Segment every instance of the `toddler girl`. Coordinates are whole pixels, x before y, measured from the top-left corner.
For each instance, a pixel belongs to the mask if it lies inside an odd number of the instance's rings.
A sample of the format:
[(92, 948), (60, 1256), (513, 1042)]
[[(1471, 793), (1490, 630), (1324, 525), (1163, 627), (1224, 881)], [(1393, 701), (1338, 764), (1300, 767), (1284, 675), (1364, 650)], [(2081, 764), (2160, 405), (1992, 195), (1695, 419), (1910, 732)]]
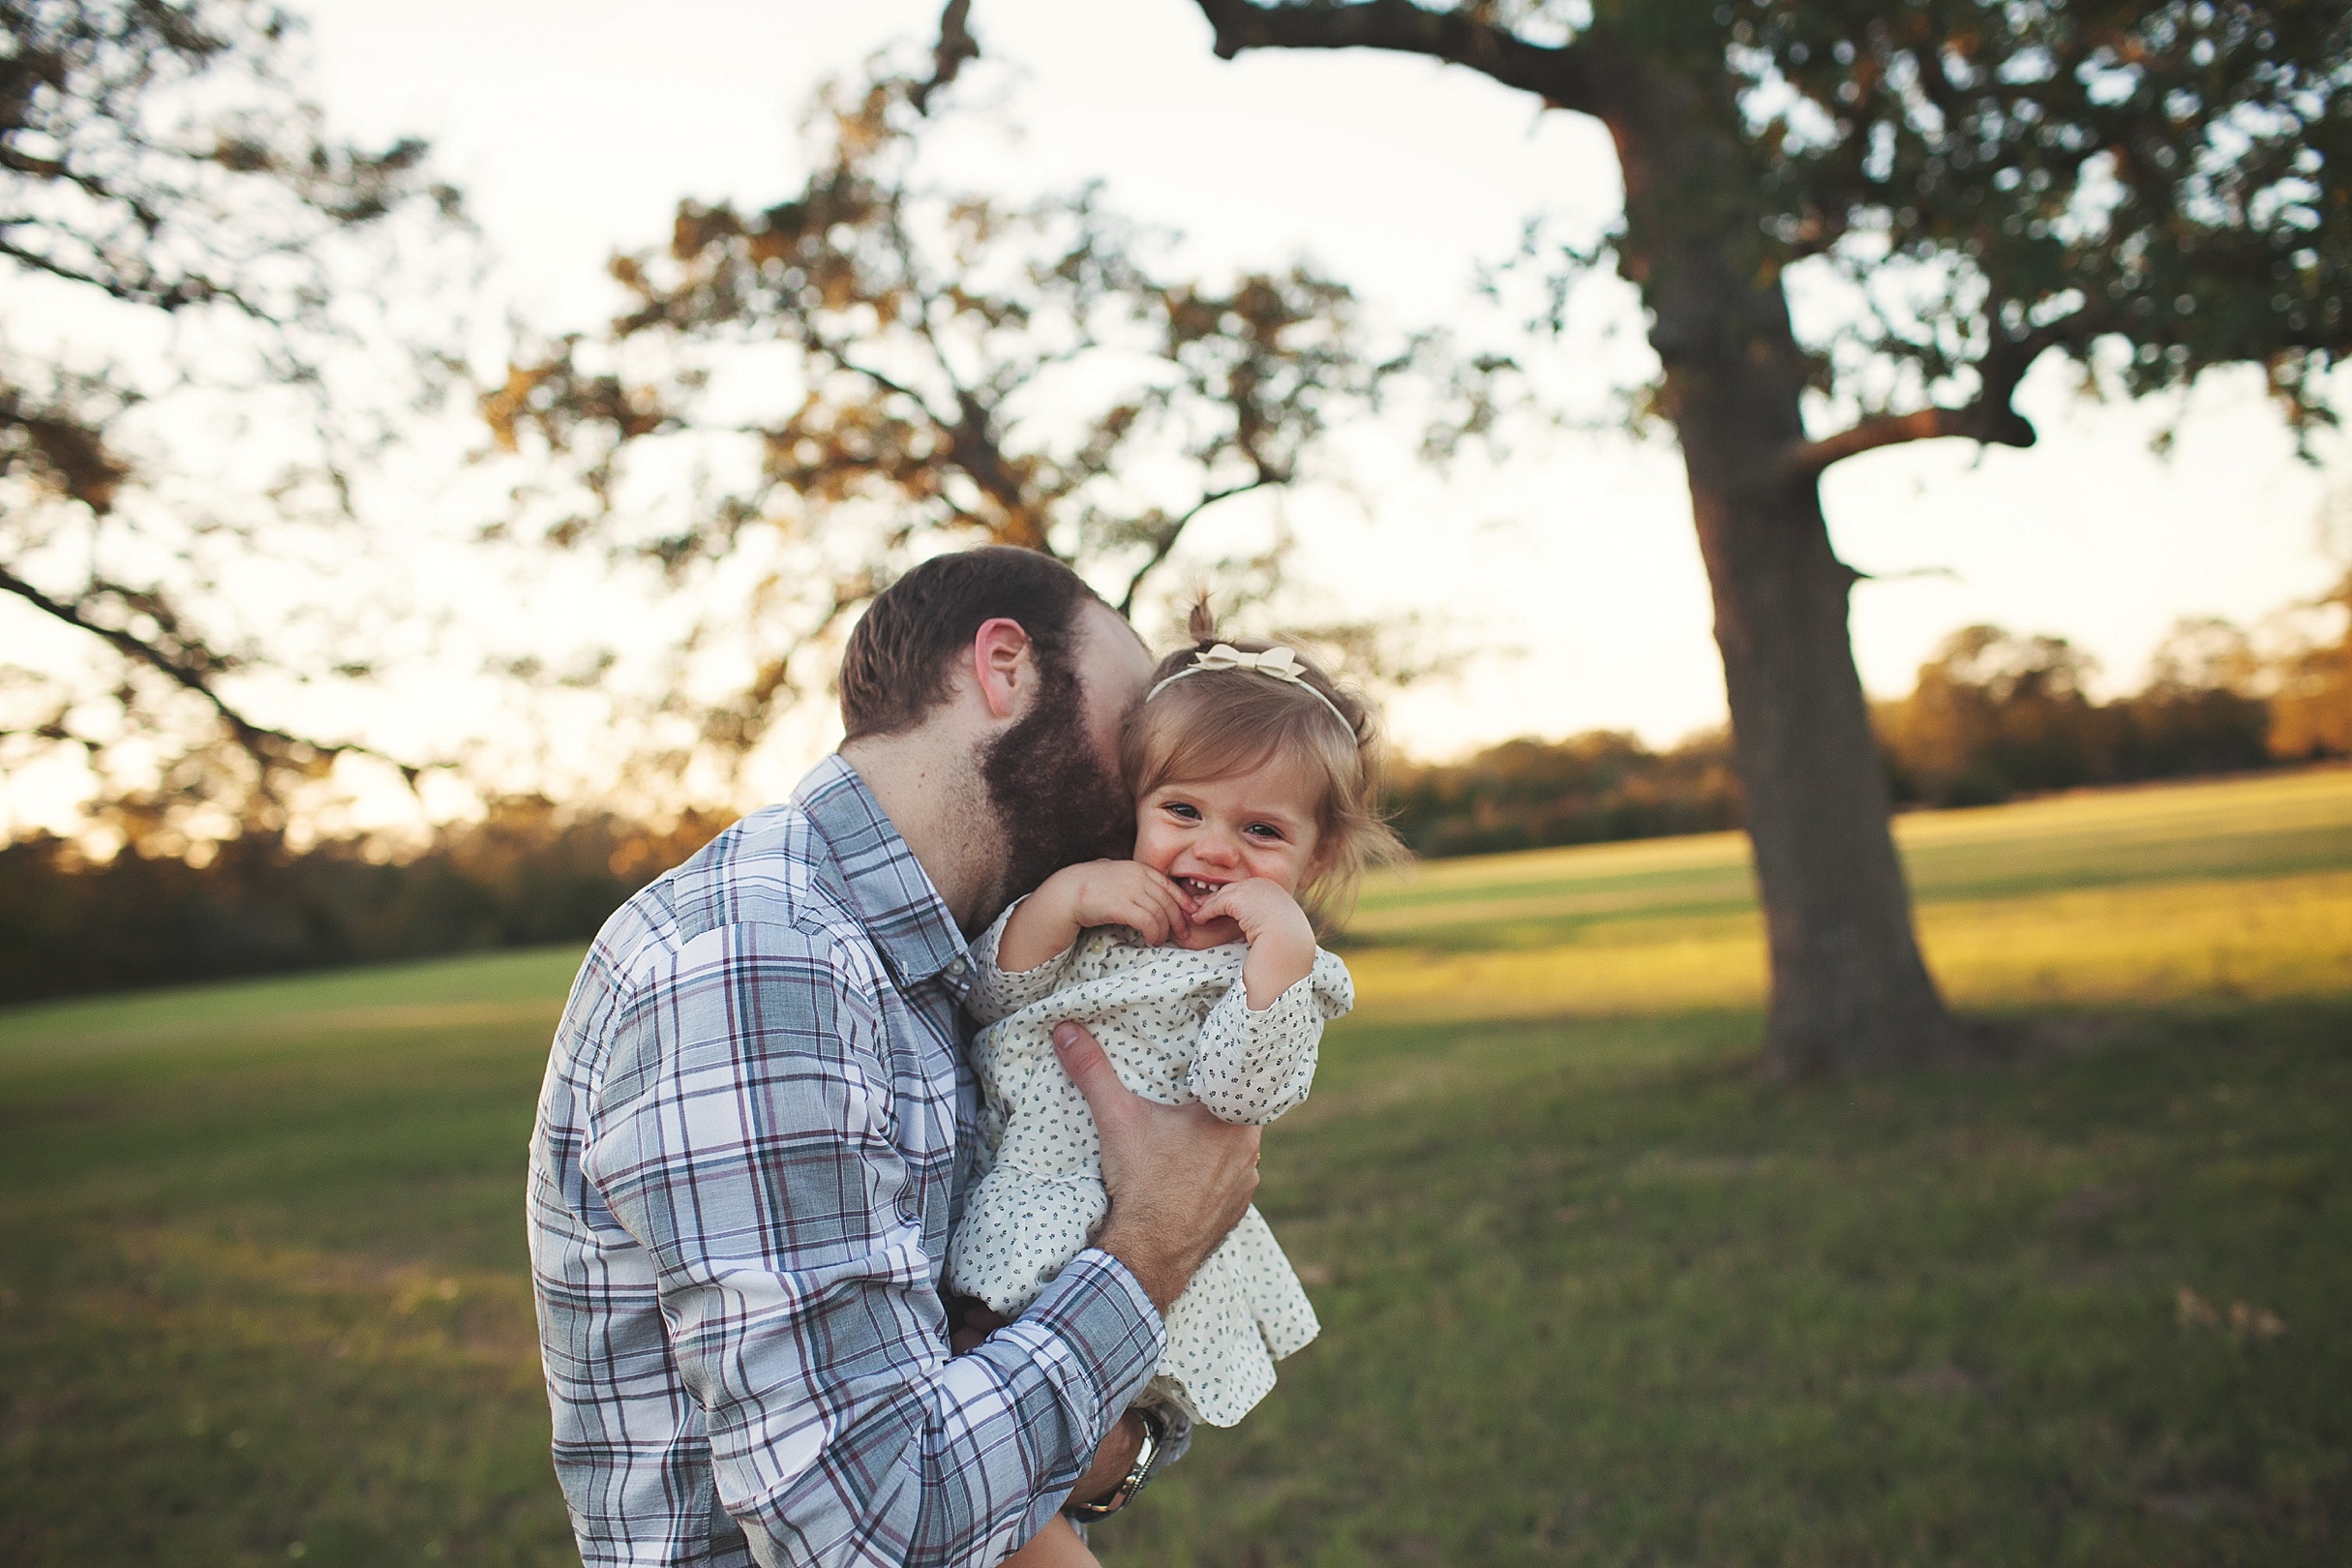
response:
[[(1122, 769), (1137, 811), (1133, 859), (1070, 866), (1006, 912), (975, 947), (980, 970), (967, 1006), (984, 1028), (972, 1050), (983, 1096), (980, 1172), (950, 1251), (949, 1286), (1012, 1318), (1087, 1245), (1107, 1209), (1093, 1118), (1051, 1049), (1050, 1029), (1067, 1019), (1089, 1026), (1130, 1088), (1167, 1104), (1197, 1101), (1227, 1121), (1265, 1125), (1308, 1097), (1322, 1024), (1352, 1007), (1352, 986), (1342, 960), (1316, 945), (1316, 921), (1350, 891), (1367, 863), (1393, 856), (1397, 842), (1372, 809), (1374, 740), (1368, 706), (1286, 648), (1217, 641), (1205, 603), (1191, 614), (1192, 646), (1164, 658), (1122, 737)], [(1300, 1282), (1254, 1206), (1200, 1269), (1166, 1316), (1167, 1349), (1141, 1402), (1173, 1405), (1193, 1420), (1230, 1427), (1273, 1386), (1275, 1362), (1312, 1341), (1319, 1327)], [(1057, 1518), (1016, 1561), (1091, 1561), (1069, 1525)]]

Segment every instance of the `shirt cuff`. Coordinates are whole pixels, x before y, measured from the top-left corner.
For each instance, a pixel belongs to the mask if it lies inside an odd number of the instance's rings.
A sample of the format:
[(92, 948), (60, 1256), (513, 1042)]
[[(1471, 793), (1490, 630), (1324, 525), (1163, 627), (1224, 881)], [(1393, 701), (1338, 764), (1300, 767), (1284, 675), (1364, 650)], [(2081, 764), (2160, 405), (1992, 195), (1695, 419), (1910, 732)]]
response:
[(1342, 960), (1319, 947), (1309, 974), (1295, 981), (1262, 1010), (1251, 1010), (1247, 1001), (1246, 981), (1237, 976), (1231, 994), (1241, 997), (1244, 1015), (1253, 1027), (1287, 1003), (1312, 1022), (1317, 1024), (1346, 1015), (1354, 1006), (1353, 980)]
[(1091, 1248), (1077, 1254), (1024, 1312), (1020, 1321), (1047, 1328), (1065, 1341), (1088, 1372), (1101, 1399), (1104, 1429), (1132, 1403), (1147, 1385), (1166, 1346), (1166, 1329), (1159, 1312), (1128, 1267), (1102, 1250)]

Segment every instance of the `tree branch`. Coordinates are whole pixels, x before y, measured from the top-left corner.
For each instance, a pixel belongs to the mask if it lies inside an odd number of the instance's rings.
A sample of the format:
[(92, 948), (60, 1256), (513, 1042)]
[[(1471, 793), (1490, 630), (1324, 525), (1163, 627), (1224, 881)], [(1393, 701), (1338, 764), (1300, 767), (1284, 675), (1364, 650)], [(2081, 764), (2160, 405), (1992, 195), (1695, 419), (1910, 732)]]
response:
[(1816, 475), (1836, 463), (1870, 450), (1912, 441), (1955, 437), (2022, 448), (2035, 444), (2037, 436), (2031, 423), (2003, 404), (1989, 407), (1981, 400), (1961, 408), (1933, 407), (1903, 414), (1867, 418), (1832, 436), (1793, 446), (1787, 465), (1795, 475)]
[(2017, 339), (1998, 337), (1977, 366), (1980, 382), (1979, 396), (1964, 407), (1924, 408), (1908, 413), (1868, 417), (1835, 435), (1792, 445), (1784, 461), (1791, 477), (1813, 478), (1839, 461), (1882, 447), (1925, 439), (1958, 437), (2020, 448), (2032, 447), (2038, 439), (2034, 425), (2010, 407), (2015, 391), (2033, 363), (2051, 347), (2087, 340), (2094, 325), (2087, 313), (2080, 313)]
[(908, 102), (918, 113), (927, 116), (930, 98), (935, 92), (951, 84), (965, 63), (980, 56), (981, 49), (968, 28), (971, 0), (948, 0), (940, 20), (939, 35), (933, 52), (934, 71), (931, 79), (914, 85), (908, 93)]
[(1556, 47), (1533, 44), (1462, 11), (1435, 12), (1403, 0), (1310, 1), (1302, 4), (1265, 5), (1247, 0), (1196, 0), (1215, 31), (1214, 52), (1225, 60), (1251, 48), (1371, 48), (1424, 55), (1475, 70), (1503, 84), (1537, 94), (1550, 106), (1597, 114), (1601, 94), (1587, 50), (1576, 44)]
[(58, 599), (0, 564), (0, 591), (14, 595), (49, 617), (96, 637), (135, 662), (157, 671), (178, 686), (203, 699), (234, 737), (239, 747), (264, 769), (297, 763), (303, 751), (327, 760), (346, 752), (369, 755), (393, 764), (411, 783), (419, 769), (359, 743), (318, 741), (253, 722), (226, 701), (211, 684), (211, 677), (223, 667), (217, 655), (199, 646), (196, 658), (174, 654), (120, 628), (110, 627), (91, 617), (80, 603)]
[(1261, 469), (1256, 476), (1243, 483), (1207, 493), (1183, 514), (1169, 523), (1160, 533), (1150, 558), (1133, 572), (1116, 608), (1122, 617), (1131, 617), (1142, 582), (1165, 560), (1189, 525), (1207, 508), (1223, 500), (1280, 482), (1275, 476)]
[[(955, 421), (932, 407), (923, 393), (883, 372), (871, 368), (852, 358), (848, 349), (823, 336), (812, 323), (803, 326), (803, 340), (811, 351), (828, 359), (844, 372), (864, 378), (887, 393), (905, 398), (915, 406), (926, 419), (943, 429), (950, 429)], [(956, 388), (960, 404), (962, 397), (961, 388)]]

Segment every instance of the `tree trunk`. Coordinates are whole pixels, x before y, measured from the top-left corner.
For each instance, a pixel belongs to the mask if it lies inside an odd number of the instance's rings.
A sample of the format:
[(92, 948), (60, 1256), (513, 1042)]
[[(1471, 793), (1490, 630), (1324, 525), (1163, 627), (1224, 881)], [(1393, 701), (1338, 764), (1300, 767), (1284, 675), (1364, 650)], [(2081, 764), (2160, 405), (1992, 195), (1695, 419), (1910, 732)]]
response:
[(1615, 138), (1628, 192), (1623, 264), (1652, 314), (1651, 340), (1664, 364), (1667, 410), (1677, 428), (1712, 595), (1747, 824), (1768, 933), (1771, 988), (1764, 1055), (1773, 1071), (1796, 1076), (1946, 1059), (1959, 1036), (1917, 949), (1906, 882), (1890, 837), (1890, 799), (1852, 651), (1846, 612), (1854, 573), (1832, 554), (1815, 477), (1790, 467), (1789, 451), (1803, 438), (1800, 405), (1807, 371), (1750, 194), (1757, 188), (1728, 103), (1710, 103), (1688, 84), (1627, 65), (1607, 122)]

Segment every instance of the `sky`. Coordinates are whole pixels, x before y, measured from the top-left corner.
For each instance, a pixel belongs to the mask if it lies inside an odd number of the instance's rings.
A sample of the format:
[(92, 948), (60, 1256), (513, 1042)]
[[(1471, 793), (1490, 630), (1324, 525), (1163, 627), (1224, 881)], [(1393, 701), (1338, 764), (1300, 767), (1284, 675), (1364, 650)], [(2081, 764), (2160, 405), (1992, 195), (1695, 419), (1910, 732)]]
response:
[[(1204, 22), (1187, 0), (977, 0), (974, 21), (1020, 139), (973, 144), (957, 175), (1015, 194), (1101, 178), (1114, 207), (1184, 231), (1188, 256), (1207, 270), (1305, 257), (1352, 284), (1385, 320), (1490, 329), (1469, 286), (1478, 263), (1507, 256), (1531, 215), (1589, 234), (1613, 213), (1619, 194), (1606, 138), (1592, 122), (1552, 111), (1466, 72), (1393, 56), (1269, 53), (1218, 62)], [(937, 3), (700, 0), (694, 4), (310, 0), (316, 93), (337, 126), (362, 136), (422, 133), (462, 187), (498, 260), (494, 287), (538, 326), (593, 328), (612, 309), (605, 256), (660, 240), (681, 196), (767, 204), (799, 180), (797, 122), (811, 88), (893, 42), (929, 40)], [(1944, 442), (1881, 451), (1832, 469), (1824, 494), (1838, 552), (1862, 572), (1853, 615), (1857, 662), (1874, 693), (1898, 694), (1941, 637), (1975, 620), (2068, 637), (2098, 657), (2111, 689), (2130, 686), (2176, 618), (2216, 615), (2246, 622), (2323, 588), (2344, 566), (2318, 522), (2333, 479), (2302, 463), (2251, 376), (2220, 377), (2164, 407), (2090, 404), (2046, 365), (2020, 397), (2043, 439), (2026, 452)], [(1508, 737), (1620, 727), (1661, 743), (1723, 719), (1723, 689), (1677, 451), (1665, 438), (1562, 434), (1523, 441), (1509, 461), (1432, 474), (1397, 450), (1350, 444), (1355, 495), (1302, 498), (1300, 574), (1327, 603), (1352, 611), (1420, 611), (1486, 651), (1454, 684), (1404, 691), (1390, 706), (1391, 726), (1407, 751), (1437, 758)], [(1557, 383), (1596, 390), (1626, 358), (1587, 332), (1529, 347)], [(829, 740), (818, 723), (775, 766), (795, 769)], [(1638, 339), (1639, 321), (1621, 293), (1601, 310)], [(2149, 449), (2168, 421), (2179, 430), (2169, 458)]]

